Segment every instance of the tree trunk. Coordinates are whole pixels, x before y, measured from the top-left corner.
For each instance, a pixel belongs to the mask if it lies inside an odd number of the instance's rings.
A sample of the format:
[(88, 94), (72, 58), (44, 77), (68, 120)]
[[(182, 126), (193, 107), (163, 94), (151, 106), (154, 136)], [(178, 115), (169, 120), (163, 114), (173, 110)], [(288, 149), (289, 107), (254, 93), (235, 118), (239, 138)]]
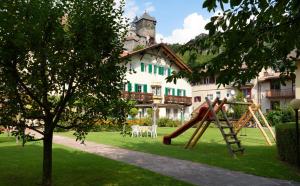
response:
[(53, 130), (49, 129), (47, 130), (45, 127), (45, 131), (43, 143), (43, 178), (42, 182), (43, 186), (51, 186), (52, 184), (52, 144), (53, 134)]

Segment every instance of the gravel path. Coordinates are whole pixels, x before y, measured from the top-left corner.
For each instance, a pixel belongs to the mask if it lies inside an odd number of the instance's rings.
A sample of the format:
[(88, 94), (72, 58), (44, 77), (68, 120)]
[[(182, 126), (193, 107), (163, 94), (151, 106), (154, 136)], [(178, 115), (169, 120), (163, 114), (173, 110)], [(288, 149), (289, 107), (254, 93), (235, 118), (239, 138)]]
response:
[(71, 138), (54, 135), (54, 143), (56, 143), (76, 149), (112, 159), (134, 165), (164, 175), (196, 185), (207, 186), (271, 186), (293, 186), (300, 185), (300, 183), (290, 181), (266, 178), (242, 173), (214, 167), (198, 163), (188, 161), (140, 152), (110, 146), (86, 141), (84, 146), (83, 145)]

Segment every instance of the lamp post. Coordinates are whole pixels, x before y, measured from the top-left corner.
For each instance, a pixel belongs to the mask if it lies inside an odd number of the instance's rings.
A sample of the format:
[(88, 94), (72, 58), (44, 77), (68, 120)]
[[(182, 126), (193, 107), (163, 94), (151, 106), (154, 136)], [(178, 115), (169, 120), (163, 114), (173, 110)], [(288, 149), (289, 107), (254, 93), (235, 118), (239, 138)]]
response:
[(293, 99), (290, 103), (291, 107), (293, 108), (295, 112), (296, 126), (296, 145), (297, 161), (297, 166), (300, 167), (300, 160), (299, 145), (299, 119), (298, 112), (300, 108), (300, 99)]

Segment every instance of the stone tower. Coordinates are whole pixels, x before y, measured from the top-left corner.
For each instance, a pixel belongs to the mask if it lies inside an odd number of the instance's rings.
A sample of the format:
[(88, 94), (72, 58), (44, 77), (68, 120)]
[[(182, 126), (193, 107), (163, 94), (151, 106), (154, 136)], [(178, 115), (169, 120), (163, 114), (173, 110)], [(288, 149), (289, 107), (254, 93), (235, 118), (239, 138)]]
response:
[(147, 45), (151, 45), (155, 43), (155, 39), (156, 25), (156, 19), (148, 14), (146, 11), (135, 23), (136, 25), (136, 29), (137, 35), (141, 36), (142, 37), (146, 38), (147, 44)]

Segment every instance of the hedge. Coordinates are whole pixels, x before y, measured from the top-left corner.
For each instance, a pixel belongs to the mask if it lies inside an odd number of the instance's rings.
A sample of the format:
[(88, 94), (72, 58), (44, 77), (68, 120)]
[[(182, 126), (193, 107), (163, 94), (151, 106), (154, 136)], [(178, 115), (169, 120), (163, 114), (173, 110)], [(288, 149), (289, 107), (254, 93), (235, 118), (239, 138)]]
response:
[[(295, 122), (291, 122), (287, 123), (279, 124), (275, 126), (276, 131), (276, 135), (278, 154), (280, 159), (289, 163), (296, 166), (297, 164), (297, 160), (296, 141), (295, 126)], [(298, 147), (300, 151), (300, 146), (298, 146)], [(300, 131), (299, 129), (299, 133), (300, 135)], [(300, 142), (300, 137), (299, 140)]]

